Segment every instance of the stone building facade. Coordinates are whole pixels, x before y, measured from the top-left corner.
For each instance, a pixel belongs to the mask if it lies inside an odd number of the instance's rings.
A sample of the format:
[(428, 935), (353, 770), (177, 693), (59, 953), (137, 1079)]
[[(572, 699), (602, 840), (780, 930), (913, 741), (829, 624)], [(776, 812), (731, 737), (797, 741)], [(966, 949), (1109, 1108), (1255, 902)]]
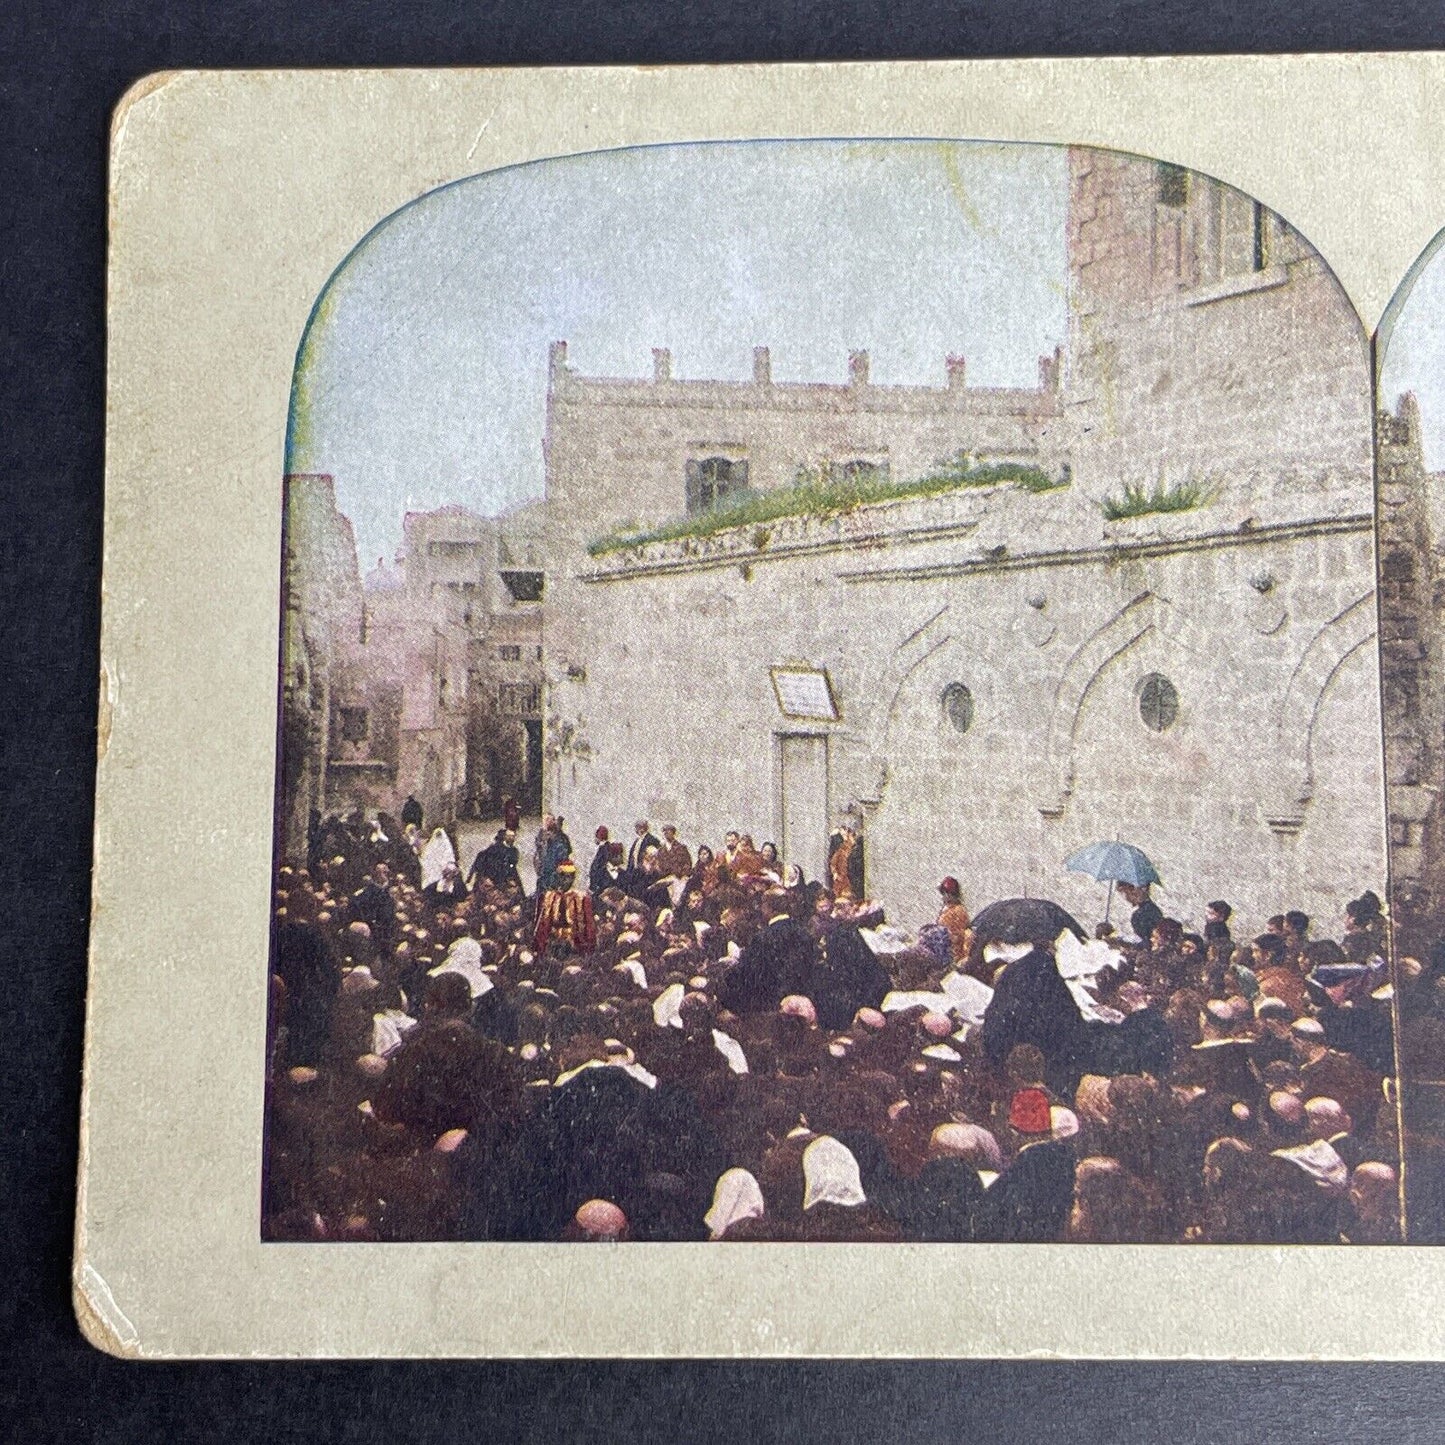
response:
[(1371, 467), (1370, 381), (1368, 341), (1322, 258), (1280, 218), (1238, 191), (1192, 172), (1116, 153), (1078, 149), (1071, 152), (1067, 245), (1071, 275), (1065, 410), (1078, 485), (1095, 501), (1125, 485), (1195, 482), (1269, 510), (1299, 511), (1301, 494), (1320, 495), (1319, 514), (1362, 508), (1361, 480)]
[(676, 379), (669, 350), (655, 349), (651, 380), (581, 377), (568, 366), (566, 342), (556, 342), (550, 350), (545, 449), (546, 453), (549, 549), (574, 550), (610, 530), (649, 528), (688, 510), (704, 509), (743, 489), (766, 490), (790, 484), (803, 472), (866, 470), (897, 478), (918, 476), (964, 449), (978, 459), (1056, 466), (1064, 453), (1059, 438), (1058, 355), (1040, 358), (1037, 389), (969, 387), (964, 357), (941, 358), (939, 387), (874, 385), (867, 351), (850, 353), (846, 382), (774, 382), (768, 347), (754, 348), (752, 378), (743, 382)]
[[(959, 875), (973, 905), (1024, 892), (1056, 897), (1089, 921), (1103, 913), (1103, 889), (1061, 869), (1068, 851), (1116, 835), (1145, 847), (1165, 875), (1164, 908), (1196, 922), (1210, 897), (1230, 897), (1246, 931), (1285, 907), (1302, 907), (1332, 928), (1346, 900), (1386, 878), (1375, 589), (1371, 374), (1368, 344), (1355, 314), (1314, 251), (1277, 218), (1219, 184), (1137, 158), (1076, 150), (1070, 158), (1068, 339), (1061, 356), (1044, 360), (1037, 390), (970, 389), (960, 363), (941, 387), (874, 388), (858, 355), (845, 385), (778, 387), (761, 352), (751, 383), (677, 381), (663, 352), (649, 381), (579, 378), (553, 347), (547, 431), (548, 727), (573, 744), (548, 770), (548, 799), (579, 831), (645, 814), (714, 843), (733, 825), (771, 839), (811, 877), (823, 871), (827, 829), (851, 816), (867, 837), (868, 887), (906, 924), (932, 916), (938, 876)], [(699, 467), (758, 490), (784, 484), (810, 459), (881, 461), (902, 481), (955, 453), (1037, 464), (1069, 484), (1040, 494), (1005, 482), (589, 554), (588, 543), (618, 528), (644, 529), (715, 503), (698, 492)], [(1193, 508), (1107, 520), (1101, 504), (1134, 488), (1197, 486)], [(790, 677), (814, 697), (789, 697)]]
[(405, 516), (400, 572), (374, 574), (368, 587), (369, 614), (378, 658), (368, 669), (384, 715), (396, 709), (382, 700), (388, 688), (403, 698), (396, 762), (396, 787), (400, 797), (412, 792), (437, 817), (495, 815), (505, 796), (513, 796), (529, 811), (541, 805), (542, 579), (540, 510), (535, 504), (491, 519), (457, 506)]

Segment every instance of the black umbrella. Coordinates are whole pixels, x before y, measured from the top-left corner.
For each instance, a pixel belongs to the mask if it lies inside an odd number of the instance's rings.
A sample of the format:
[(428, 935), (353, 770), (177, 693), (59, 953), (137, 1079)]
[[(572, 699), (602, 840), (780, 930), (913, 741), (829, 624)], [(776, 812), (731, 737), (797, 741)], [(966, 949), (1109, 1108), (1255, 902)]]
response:
[(1000, 943), (1013, 945), (1027, 943), (1046, 944), (1054, 942), (1063, 931), (1070, 931), (1081, 941), (1087, 940), (1084, 930), (1066, 910), (1049, 900), (1016, 898), (990, 904), (978, 913), (972, 922), (973, 935), (979, 944)]

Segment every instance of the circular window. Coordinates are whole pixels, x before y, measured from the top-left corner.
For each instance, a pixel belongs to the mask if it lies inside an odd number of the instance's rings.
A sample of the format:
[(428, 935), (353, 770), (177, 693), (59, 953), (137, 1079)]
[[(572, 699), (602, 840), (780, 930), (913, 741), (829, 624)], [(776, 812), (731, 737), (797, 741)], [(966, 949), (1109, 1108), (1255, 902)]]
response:
[(1141, 719), (1151, 731), (1162, 733), (1173, 725), (1178, 716), (1179, 700), (1177, 690), (1170, 680), (1158, 673), (1151, 673), (1144, 678), (1138, 689), (1138, 703)]
[(970, 689), (962, 683), (954, 682), (946, 686), (941, 695), (941, 704), (944, 715), (956, 731), (961, 734), (967, 733), (971, 727), (974, 719), (974, 700)]

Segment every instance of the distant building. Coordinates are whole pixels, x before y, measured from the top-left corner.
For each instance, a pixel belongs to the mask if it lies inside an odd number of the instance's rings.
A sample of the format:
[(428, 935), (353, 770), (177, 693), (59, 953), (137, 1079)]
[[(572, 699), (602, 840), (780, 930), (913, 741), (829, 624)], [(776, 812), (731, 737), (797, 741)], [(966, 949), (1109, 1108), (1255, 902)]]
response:
[(350, 523), (337, 511), (330, 477), (288, 476), (286, 691), (283, 796), (288, 851), (304, 849), (307, 812), (398, 811), (408, 794), (420, 800), (429, 823), (497, 814), (505, 797), (515, 796), (526, 812), (540, 807), (542, 760), (542, 568), (538, 509), (534, 504), (490, 520), (459, 507), (406, 515), (398, 565), (379, 562), (361, 581)]
[[(935, 387), (875, 386), (860, 352), (839, 384), (776, 384), (762, 349), (747, 382), (679, 381), (661, 350), (649, 381), (577, 376), (553, 346), (547, 416), (548, 700), (548, 800), (583, 829), (645, 815), (715, 843), (733, 825), (771, 839), (812, 878), (823, 873), (829, 828), (849, 816), (867, 835), (868, 888), (908, 924), (932, 915), (942, 873), (968, 878), (972, 904), (1024, 891), (1059, 898), (1088, 922), (1103, 914), (1103, 888), (1061, 870), (1069, 850), (1116, 835), (1145, 847), (1165, 875), (1164, 907), (1197, 923), (1208, 898), (1229, 896), (1247, 929), (1285, 906), (1335, 921), (1346, 899), (1385, 880), (1376, 615), (1370, 352), (1360, 321), (1318, 255), (1278, 217), (1221, 184), (1140, 158), (1077, 149), (1069, 154), (1069, 334), (1061, 356), (1042, 359), (1037, 389), (973, 388), (955, 359)], [(766, 494), (807, 470), (859, 468), (904, 483), (957, 455), (1029, 466), (1068, 485), (1043, 491), (1002, 483), (715, 530), (696, 524), (738, 491)], [(616, 535), (675, 534), (625, 546)], [(1181, 509), (1149, 510), (1152, 493)]]

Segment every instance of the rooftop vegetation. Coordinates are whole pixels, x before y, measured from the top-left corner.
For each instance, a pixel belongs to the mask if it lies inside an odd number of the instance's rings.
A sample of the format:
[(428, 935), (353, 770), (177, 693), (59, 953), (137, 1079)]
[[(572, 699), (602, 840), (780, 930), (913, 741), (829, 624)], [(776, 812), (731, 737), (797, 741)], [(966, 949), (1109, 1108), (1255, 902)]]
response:
[(1009, 485), (1034, 493), (1050, 492), (1068, 485), (1068, 475), (1053, 476), (1036, 466), (1009, 462), (979, 463), (964, 454), (937, 465), (928, 475), (907, 481), (892, 481), (884, 467), (857, 469), (801, 468), (790, 485), (766, 490), (745, 490), (727, 497), (714, 508), (673, 519), (654, 528), (623, 527), (590, 543), (588, 553), (595, 557), (656, 542), (707, 537), (727, 529), (756, 526), (755, 544), (760, 550), (768, 544), (767, 523), (786, 518), (802, 516), (825, 518), (845, 514), (865, 505), (936, 495), (969, 488)]
[(1184, 512), (1192, 510), (1210, 501), (1211, 490), (1202, 483), (1193, 480), (1168, 486), (1159, 481), (1148, 491), (1143, 486), (1126, 485), (1121, 496), (1109, 496), (1099, 504), (1106, 520), (1117, 521), (1151, 514)]

